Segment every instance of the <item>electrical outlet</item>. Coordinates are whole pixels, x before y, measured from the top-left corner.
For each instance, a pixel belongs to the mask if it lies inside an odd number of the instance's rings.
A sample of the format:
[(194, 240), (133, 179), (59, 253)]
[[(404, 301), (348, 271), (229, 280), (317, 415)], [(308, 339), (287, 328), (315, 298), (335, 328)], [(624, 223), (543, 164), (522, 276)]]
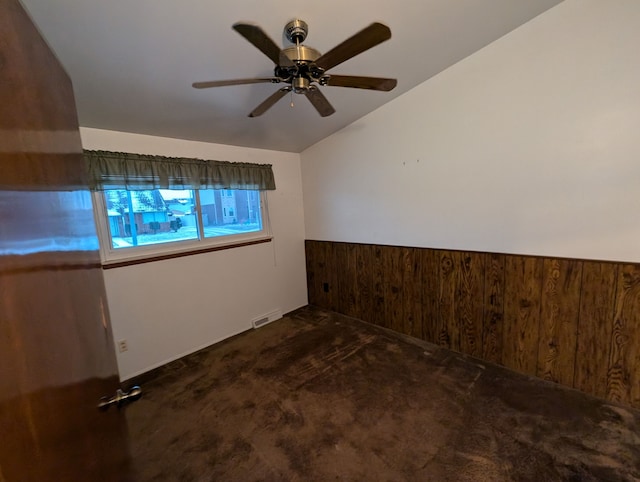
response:
[(118, 341), (118, 349), (120, 353), (126, 352), (128, 349), (127, 341), (125, 340), (122, 340)]

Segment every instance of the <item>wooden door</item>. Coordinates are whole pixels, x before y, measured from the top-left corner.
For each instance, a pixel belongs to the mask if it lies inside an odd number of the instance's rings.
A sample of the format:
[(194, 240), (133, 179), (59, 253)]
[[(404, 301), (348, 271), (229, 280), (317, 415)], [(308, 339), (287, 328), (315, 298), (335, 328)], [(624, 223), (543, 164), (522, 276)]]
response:
[(102, 396), (113, 395), (118, 387), (118, 378), (90, 196), (86, 188), (86, 178), (71, 82), (17, 0), (0, 0), (0, 482), (27, 481), (100, 481), (131, 480), (126, 427), (123, 413), (114, 408), (103, 413), (96, 406)]

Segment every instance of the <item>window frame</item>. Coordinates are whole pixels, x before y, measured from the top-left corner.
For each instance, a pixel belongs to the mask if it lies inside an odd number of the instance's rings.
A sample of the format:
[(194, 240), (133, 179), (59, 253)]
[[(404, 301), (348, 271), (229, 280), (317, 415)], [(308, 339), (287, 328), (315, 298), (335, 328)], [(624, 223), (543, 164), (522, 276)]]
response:
[(102, 264), (105, 268), (109, 266), (135, 264), (223, 249), (227, 249), (265, 242), (269, 242), (273, 239), (269, 218), (267, 198), (267, 191), (261, 190), (252, 190), (259, 192), (259, 200), (262, 229), (254, 232), (220, 236), (204, 237), (204, 231), (202, 209), (200, 201), (200, 189), (189, 189), (194, 192), (196, 216), (198, 224), (198, 239), (183, 240), (123, 248), (113, 248), (105, 199), (104, 191), (96, 191), (92, 192), (94, 216), (99, 241)]

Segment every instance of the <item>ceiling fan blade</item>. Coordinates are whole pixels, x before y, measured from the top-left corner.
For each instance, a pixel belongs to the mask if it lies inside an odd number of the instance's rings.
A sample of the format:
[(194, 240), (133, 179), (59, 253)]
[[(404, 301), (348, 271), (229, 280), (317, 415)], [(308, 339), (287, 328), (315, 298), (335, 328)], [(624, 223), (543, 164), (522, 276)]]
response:
[(287, 57), (280, 54), (281, 50), (278, 46), (259, 26), (250, 24), (238, 23), (233, 25), (233, 29), (235, 30), (262, 52), (273, 61), (273, 64), (288, 67), (294, 66), (293, 62)]
[(397, 83), (397, 79), (387, 78), (367, 77), (359, 76), (327, 75), (326, 80), (322, 79), (322, 85), (357, 88), (362, 89), (368, 89), (380, 91), (389, 91), (396, 87)]
[(315, 65), (325, 71), (391, 38), (391, 32), (388, 26), (375, 22), (341, 43), (320, 57), (315, 61)]
[(292, 87), (288, 86), (280, 89), (270, 96), (252, 111), (249, 115), (249, 117), (257, 117), (263, 114), (277, 102), (289, 92), (290, 92)]
[(238, 85), (250, 84), (257, 83), (276, 83), (280, 82), (280, 79), (276, 77), (271, 77), (269, 78), (260, 78), (240, 79), (226, 80), (216, 81), (196, 82), (191, 85), (195, 88), (200, 89), (225, 86)]
[(304, 92), (306, 96), (322, 117), (331, 116), (336, 111), (319, 89), (317, 89), (314, 85)]

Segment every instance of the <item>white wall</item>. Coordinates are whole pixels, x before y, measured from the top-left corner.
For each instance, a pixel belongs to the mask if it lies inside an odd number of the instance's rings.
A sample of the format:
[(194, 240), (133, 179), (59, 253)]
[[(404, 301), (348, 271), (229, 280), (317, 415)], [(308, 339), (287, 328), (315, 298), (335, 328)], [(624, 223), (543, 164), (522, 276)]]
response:
[(636, 0), (568, 0), (301, 154), (305, 208), (306, 238), (313, 239), (630, 261), (640, 262), (640, 2)]
[(294, 154), (85, 128), (80, 128), (84, 148), (173, 156), (272, 164), (277, 188), (267, 194), (273, 242), (119, 268), (104, 270), (108, 302), (115, 340), (127, 340), (128, 352), (117, 354), (121, 379), (129, 378), (250, 328), (251, 320), (276, 309), (286, 313), (307, 303), (304, 251), (304, 228), (299, 154)]

